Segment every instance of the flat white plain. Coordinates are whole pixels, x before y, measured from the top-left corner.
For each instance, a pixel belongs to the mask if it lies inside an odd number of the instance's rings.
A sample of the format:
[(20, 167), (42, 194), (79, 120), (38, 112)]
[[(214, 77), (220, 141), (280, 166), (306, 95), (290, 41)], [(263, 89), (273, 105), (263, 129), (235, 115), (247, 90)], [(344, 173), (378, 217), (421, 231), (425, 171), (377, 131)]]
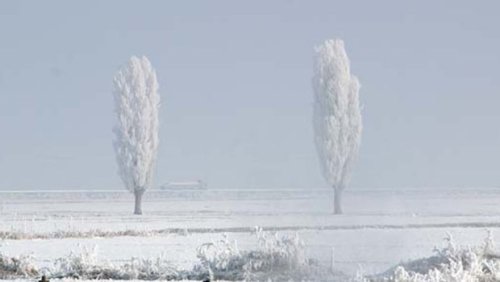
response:
[[(209, 191), (197, 196), (188, 192), (173, 195), (167, 192), (152, 192), (144, 199), (146, 203), (143, 217), (138, 218), (130, 214), (130, 194), (121, 191), (96, 193), (90, 192), (62, 193), (37, 192), (39, 196), (33, 197), (26, 193), (2, 193), (3, 210), (0, 216), (0, 232), (27, 237), (19, 240), (5, 239), (1, 248), (2, 253), (12, 256), (32, 253), (39, 264), (50, 264), (55, 259), (67, 255), (70, 250), (78, 251), (81, 246), (90, 247), (99, 246), (99, 257), (114, 262), (122, 262), (134, 257), (156, 257), (162, 253), (171, 259), (173, 263), (181, 267), (190, 267), (196, 260), (196, 248), (203, 243), (219, 239), (224, 232), (232, 239), (237, 240), (239, 248), (243, 250), (254, 248), (256, 244), (252, 231), (256, 225), (285, 234), (298, 233), (305, 242), (309, 256), (328, 264), (334, 251), (334, 268), (352, 275), (361, 269), (365, 273), (378, 273), (402, 261), (431, 255), (435, 246), (441, 246), (446, 233), (450, 232), (460, 244), (478, 245), (485, 237), (487, 228), (500, 237), (500, 211), (497, 204), (500, 200), (500, 189), (446, 189), (425, 193), (420, 190), (346, 190), (345, 200), (348, 208), (342, 216), (331, 216), (330, 190), (306, 191), (249, 191), (250, 197), (241, 191)], [(109, 196), (117, 200), (109, 202)]]

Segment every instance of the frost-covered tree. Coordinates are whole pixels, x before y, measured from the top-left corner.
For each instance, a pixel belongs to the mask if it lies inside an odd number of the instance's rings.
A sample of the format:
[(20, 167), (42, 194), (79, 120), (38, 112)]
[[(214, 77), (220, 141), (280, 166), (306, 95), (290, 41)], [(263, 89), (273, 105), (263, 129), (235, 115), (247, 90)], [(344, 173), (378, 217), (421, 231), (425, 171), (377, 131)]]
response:
[(160, 103), (156, 73), (148, 59), (144, 56), (140, 58), (133, 56), (128, 63), (117, 72), (114, 78), (114, 92), (115, 109), (117, 116), (117, 124), (114, 130), (115, 135), (114, 146), (120, 176), (126, 188), (135, 195), (135, 205), (134, 214), (142, 214), (142, 197), (144, 193), (151, 185), (154, 171), (159, 140), (158, 134), (159, 124), (158, 115)]
[(339, 39), (326, 41), (315, 49), (315, 60), (313, 81), (314, 99), (313, 121), (314, 125), (315, 143), (324, 176), (334, 190), (334, 211), (336, 215), (342, 213), (341, 200), (342, 192), (348, 184), (353, 163), (355, 159), (360, 145), (362, 129), (362, 121), (359, 98), (359, 91), (360, 85), (358, 80), (350, 71), (350, 63), (345, 50), (343, 41)]

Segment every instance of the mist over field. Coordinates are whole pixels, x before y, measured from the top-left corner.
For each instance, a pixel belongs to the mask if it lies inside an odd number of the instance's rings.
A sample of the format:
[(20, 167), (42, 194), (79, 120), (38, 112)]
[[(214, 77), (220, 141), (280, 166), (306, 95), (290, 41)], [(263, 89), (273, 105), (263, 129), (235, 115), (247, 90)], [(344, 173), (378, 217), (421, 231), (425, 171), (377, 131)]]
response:
[(0, 281), (147, 280), (234, 281), (500, 281), (500, 250), (494, 245), (500, 231), (500, 131), (496, 130), (500, 121), (500, 71), (499, 3), (492, 1), (415, 2), (269, 1), (73, 1), (1, 1), (0, 6), (0, 204)]

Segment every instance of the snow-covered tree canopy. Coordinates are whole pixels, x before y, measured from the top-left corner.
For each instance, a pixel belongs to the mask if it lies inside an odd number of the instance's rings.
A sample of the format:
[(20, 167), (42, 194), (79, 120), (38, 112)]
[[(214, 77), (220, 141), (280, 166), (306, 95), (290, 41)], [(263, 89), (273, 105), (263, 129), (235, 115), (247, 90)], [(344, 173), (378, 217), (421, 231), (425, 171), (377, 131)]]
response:
[(158, 115), (160, 103), (159, 88), (155, 71), (147, 58), (144, 56), (140, 58), (132, 56), (127, 65), (121, 68), (114, 77), (114, 93), (115, 109), (117, 116), (117, 124), (114, 130), (115, 135), (114, 146), (120, 175), (127, 189), (133, 192), (145, 191), (151, 184), (159, 141), (158, 132), (159, 122)]
[(360, 82), (350, 71), (350, 63), (345, 50), (343, 41), (339, 39), (326, 41), (316, 48), (315, 64), (313, 80), (314, 94), (314, 122), (315, 142), (324, 176), (335, 189), (342, 189), (346, 186), (349, 179), (351, 167), (359, 149), (362, 129), (362, 121), (360, 109), (359, 94)]

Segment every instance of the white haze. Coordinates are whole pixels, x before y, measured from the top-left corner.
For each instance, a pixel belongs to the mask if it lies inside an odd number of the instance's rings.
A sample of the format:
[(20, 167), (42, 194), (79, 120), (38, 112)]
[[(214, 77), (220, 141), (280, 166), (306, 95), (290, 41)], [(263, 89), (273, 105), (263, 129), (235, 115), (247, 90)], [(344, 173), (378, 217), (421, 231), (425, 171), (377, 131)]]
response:
[[(214, 1), (84, 1), (0, 1), (0, 228), (0, 280), (19, 278), (37, 281), (44, 272), (54, 282), (60, 278), (165, 279), (277, 281), (362, 281), (370, 277), (386, 278), (390, 281), (488, 281), (500, 278), (500, 249), (492, 245), (500, 236), (500, 144), (500, 79), (499, 2), (443, 1), (296, 1), (292, 0)], [(168, 182), (209, 184), (185, 189), (158, 189), (160, 185)], [(332, 214), (333, 190), (338, 197), (344, 189), (342, 202), (337, 196), (336, 215)], [(442, 241), (453, 236), (458, 245)]]
[(202, 179), (212, 188), (329, 188), (322, 176), (313, 142), (311, 77), (313, 48), (328, 38), (339, 37), (345, 41), (353, 72), (360, 78), (364, 120), (363, 143), (351, 182), (351, 188), (499, 186), (500, 131), (494, 130), (500, 122), (499, 39), (498, 34), (500, 2), (440, 1), (366, 1), (362, 3), (347, 1), (291, 1), (287, 0), (238, 2), (224, 0), (204, 1), (151, 1), (141, 6), (135, 1), (90, 1), (74, 2), (50, 1), (0, 1), (0, 33), (3, 37), (0, 47), (0, 126), (2, 130), (0, 162), (0, 189), (121, 189), (122, 185), (110, 140), (114, 137), (110, 129), (115, 123), (111, 79), (118, 67), (132, 55), (147, 55), (157, 71), (164, 103), (160, 111), (162, 144), (158, 151), (156, 183)]

